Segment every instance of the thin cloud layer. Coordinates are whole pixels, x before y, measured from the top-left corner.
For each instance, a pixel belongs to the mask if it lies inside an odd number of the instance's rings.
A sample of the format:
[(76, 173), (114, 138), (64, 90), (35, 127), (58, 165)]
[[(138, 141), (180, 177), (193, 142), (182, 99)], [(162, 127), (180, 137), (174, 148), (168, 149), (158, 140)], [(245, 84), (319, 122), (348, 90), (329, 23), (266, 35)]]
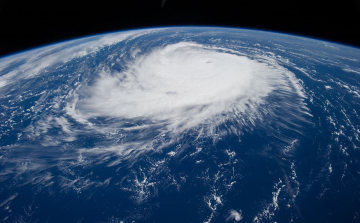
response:
[[(117, 33), (95, 36), (86, 38), (86, 42), (82, 39), (71, 42), (66, 42), (53, 45), (36, 49), (25, 54), (15, 55), (4, 58), (0, 60), (0, 88), (18, 80), (20, 78), (32, 78), (40, 74), (45, 70), (57, 64), (62, 64), (77, 58), (83, 57), (96, 52), (103, 47), (115, 44), (122, 41), (131, 36), (135, 37), (138, 35), (146, 34), (148, 32), (140, 31), (131, 31), (124, 33)], [(9, 67), (16, 65), (16, 69), (9, 69)]]

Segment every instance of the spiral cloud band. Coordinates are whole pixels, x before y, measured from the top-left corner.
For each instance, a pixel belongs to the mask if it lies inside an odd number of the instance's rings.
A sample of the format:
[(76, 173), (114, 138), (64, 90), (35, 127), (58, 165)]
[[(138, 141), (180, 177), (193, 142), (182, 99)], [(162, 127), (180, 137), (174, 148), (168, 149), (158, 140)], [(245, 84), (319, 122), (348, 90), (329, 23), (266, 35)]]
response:
[[(224, 49), (217, 49), (190, 42), (181, 42), (157, 48), (146, 54), (134, 53), (132, 61), (128, 61), (124, 70), (120, 72), (113, 72), (109, 69), (104, 69), (99, 73), (99, 77), (94, 84), (83, 91), (83, 98), (72, 105), (73, 110), (69, 109), (79, 120), (88, 120), (99, 117), (112, 118), (118, 120), (137, 120), (136, 129), (159, 126), (159, 134), (169, 133), (174, 136), (202, 125), (203, 134), (213, 133), (217, 126), (233, 118), (251, 120), (258, 116), (258, 108), (265, 103), (266, 97), (275, 94), (280, 94), (282, 98), (292, 95), (303, 97), (296, 79), (291, 73), (270, 60), (265, 63), (229, 52)], [(122, 122), (117, 122), (120, 127)]]

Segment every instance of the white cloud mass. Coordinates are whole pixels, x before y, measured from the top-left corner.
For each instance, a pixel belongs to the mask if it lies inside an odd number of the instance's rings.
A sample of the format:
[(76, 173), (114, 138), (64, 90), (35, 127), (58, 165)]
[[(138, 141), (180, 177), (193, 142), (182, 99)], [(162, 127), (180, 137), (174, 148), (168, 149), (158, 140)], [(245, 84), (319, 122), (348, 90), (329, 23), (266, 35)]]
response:
[(68, 114), (79, 120), (88, 120), (100, 117), (116, 119), (118, 127), (124, 126), (124, 120), (136, 120), (136, 129), (158, 127), (159, 134), (169, 133), (173, 137), (199, 126), (204, 130), (203, 134), (213, 133), (214, 129), (221, 124), (229, 120), (246, 119), (245, 122), (256, 118), (259, 106), (263, 105), (267, 96), (276, 91), (285, 94), (295, 94), (302, 97), (299, 87), (295, 78), (290, 72), (275, 64), (261, 62), (242, 56), (194, 43), (188, 42), (182, 42), (155, 49), (149, 53), (140, 55), (126, 64), (126, 69), (121, 72), (114, 72), (109, 69), (104, 69), (100, 72), (95, 84), (80, 92), (81, 100), (75, 100), (74, 104), (68, 105)]
[(229, 213), (228, 218), (227, 216), (226, 221), (234, 220), (235, 221), (241, 221), (243, 219), (242, 215), (242, 211), (240, 210), (239, 212), (235, 210), (231, 210)]

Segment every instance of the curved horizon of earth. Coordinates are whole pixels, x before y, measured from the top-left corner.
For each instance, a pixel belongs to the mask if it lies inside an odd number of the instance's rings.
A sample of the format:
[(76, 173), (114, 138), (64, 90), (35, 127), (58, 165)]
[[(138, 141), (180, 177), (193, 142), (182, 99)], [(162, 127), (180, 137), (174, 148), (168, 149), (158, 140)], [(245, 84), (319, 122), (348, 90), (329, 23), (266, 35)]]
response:
[(360, 117), (360, 49), (319, 40), (270, 32), (218, 27), (172, 27), (135, 30), (92, 36), (51, 45), (6, 57), (0, 59), (0, 220), (4, 222), (325, 222), (360, 222)]

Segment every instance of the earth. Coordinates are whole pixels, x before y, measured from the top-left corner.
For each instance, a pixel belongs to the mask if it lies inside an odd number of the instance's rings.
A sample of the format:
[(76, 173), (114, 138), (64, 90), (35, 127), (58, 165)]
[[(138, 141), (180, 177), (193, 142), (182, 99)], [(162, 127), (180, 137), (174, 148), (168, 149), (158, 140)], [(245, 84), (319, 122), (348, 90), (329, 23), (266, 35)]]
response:
[(319, 40), (268, 32), (240, 29), (208, 27), (175, 27), (127, 31), (87, 37), (51, 45), (6, 57), (0, 59), (0, 219), (5, 222), (201, 222), (360, 222), (360, 49)]

